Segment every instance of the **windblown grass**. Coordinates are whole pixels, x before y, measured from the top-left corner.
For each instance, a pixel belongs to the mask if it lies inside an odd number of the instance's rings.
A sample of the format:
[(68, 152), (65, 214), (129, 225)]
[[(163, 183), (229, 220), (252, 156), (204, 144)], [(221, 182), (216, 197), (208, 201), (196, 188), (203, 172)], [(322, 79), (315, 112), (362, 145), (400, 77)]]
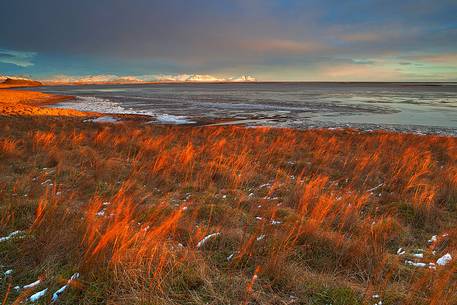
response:
[[(171, 127), (134, 124), (104, 124), (81, 123), (76, 119), (50, 120), (35, 118), (0, 119), (0, 237), (21, 229), (24, 235), (0, 243), (0, 296), (5, 304), (16, 303), (45, 288), (50, 288), (39, 302), (49, 303), (53, 293), (78, 271), (81, 275), (59, 298), (60, 303), (73, 304), (374, 304), (382, 300), (383, 304), (456, 304), (456, 259), (443, 266), (429, 264), (447, 253), (457, 256), (457, 138), (380, 132), (362, 133), (355, 130), (317, 130), (303, 131), (283, 129), (223, 127)], [(43, 281), (34, 289), (16, 291), (13, 286), (29, 284), (39, 278)], [(424, 269), (404, 261), (425, 263)], [(12, 275), (2, 276), (7, 269), (13, 269)], [(405, 254), (397, 255), (398, 248), (404, 248)], [(423, 258), (414, 257), (422, 248)], [(437, 240), (427, 241), (435, 234)]]

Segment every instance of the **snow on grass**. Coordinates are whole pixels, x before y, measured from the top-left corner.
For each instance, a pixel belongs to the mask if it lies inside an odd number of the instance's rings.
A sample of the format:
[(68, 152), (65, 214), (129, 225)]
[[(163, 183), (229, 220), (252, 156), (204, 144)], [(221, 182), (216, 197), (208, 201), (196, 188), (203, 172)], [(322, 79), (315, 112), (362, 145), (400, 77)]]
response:
[(14, 272), (12, 271), (14, 270), (10, 269), (6, 271), (5, 270), (4, 275), (5, 277), (9, 276)]
[(430, 239), (429, 241), (428, 239), (428, 243), (433, 243), (437, 241), (437, 235), (433, 235)]
[(17, 236), (22, 234), (24, 232), (19, 230), (18, 230), (16, 231), (15, 231), (4, 237), (0, 237), (0, 242), (8, 241), (9, 240)]
[(56, 302), (61, 294), (65, 291), (74, 280), (78, 279), (80, 275), (79, 273), (74, 273), (67, 282), (68, 283), (60, 288), (55, 292), (54, 293), (52, 297), (52, 303)]
[(259, 241), (263, 240), (266, 236), (267, 235), (263, 234), (259, 236), (255, 239), (258, 241)]
[(400, 256), (405, 254), (406, 252), (403, 248), (399, 248), (397, 251), (397, 255), (401, 255)]
[(86, 122), (103, 123), (115, 123), (119, 121), (118, 119), (111, 116), (102, 116), (94, 119), (88, 119), (83, 121)]
[(193, 121), (188, 119), (187, 117), (183, 116), (179, 116), (167, 114), (161, 114), (156, 116), (156, 120), (162, 123), (175, 124), (191, 124), (196, 123)]
[(41, 283), (41, 280), (39, 279), (27, 285), (25, 285), (24, 284), (23, 289), (29, 289), (33, 288), (37, 286)]
[(37, 301), (45, 295), (48, 289), (49, 288), (46, 288), (30, 296), (28, 300), (31, 302), (35, 302)]
[(222, 233), (219, 232), (215, 232), (217, 233), (213, 233), (206, 236), (200, 241), (198, 242), (197, 247), (198, 248), (202, 247), (209, 239), (216, 237)]
[(436, 263), (441, 266), (443, 266), (449, 263), (450, 261), (451, 263), (452, 257), (450, 253), (448, 253), (446, 254), (440, 258), (438, 259)]
[(408, 260), (407, 261), (406, 259), (405, 264), (416, 267), (420, 268), (424, 268), (428, 266), (426, 263), (420, 262), (415, 262)]
[(101, 217), (105, 215), (106, 210), (107, 206), (111, 204), (110, 202), (103, 202), (103, 207), (100, 211), (96, 213), (96, 216)]
[(423, 268), (436, 269), (436, 267), (434, 263), (427, 263), (429, 264), (422, 262), (414, 262), (409, 260), (405, 260), (405, 264), (408, 265), (419, 268)]
[(372, 304), (375, 305), (383, 305), (382, 299), (381, 301), (380, 299), (380, 295), (376, 294), (375, 293), (372, 297), (375, 301), (377, 303)]

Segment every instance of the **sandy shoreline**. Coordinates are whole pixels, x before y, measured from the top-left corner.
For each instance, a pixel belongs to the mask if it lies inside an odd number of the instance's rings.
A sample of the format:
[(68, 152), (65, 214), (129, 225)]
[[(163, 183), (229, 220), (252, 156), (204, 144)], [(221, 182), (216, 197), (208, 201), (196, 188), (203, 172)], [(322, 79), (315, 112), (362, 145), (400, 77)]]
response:
[[(74, 96), (49, 94), (35, 91), (17, 90), (18, 86), (6, 86), (4, 85), (0, 87), (0, 116), (15, 117), (22, 116), (26, 117), (31, 116), (66, 117), (86, 117), (99, 118), (110, 117), (115, 118), (114, 120), (144, 121), (146, 122), (151, 121), (151, 116), (136, 114), (110, 114), (73, 110), (75, 109), (69, 109), (46, 107), (47, 106), (74, 99)], [(231, 119), (219, 119), (209, 120), (201, 119), (192, 124), (192, 126), (204, 126), (213, 124), (224, 125), (227, 123), (230, 124)], [(157, 122), (159, 125), (164, 123)], [(14, 88), (15, 90), (9, 90)]]
[(86, 113), (74, 110), (64, 109), (45, 108), (44, 106), (53, 104), (67, 100), (72, 99), (72, 96), (54, 95), (38, 92), (15, 90), (7, 90), (11, 88), (7, 88), (3, 89), (0, 89), (0, 115), (3, 116), (75, 116), (79, 117), (86, 116), (93, 116), (98, 114), (92, 113)]

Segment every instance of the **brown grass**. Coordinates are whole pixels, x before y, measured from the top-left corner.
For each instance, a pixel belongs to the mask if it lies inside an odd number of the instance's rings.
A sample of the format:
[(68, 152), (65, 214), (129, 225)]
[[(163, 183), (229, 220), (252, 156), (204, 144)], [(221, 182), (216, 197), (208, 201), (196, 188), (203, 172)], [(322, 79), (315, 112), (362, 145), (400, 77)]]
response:
[[(0, 243), (0, 273), (13, 268), (13, 276), (0, 280), (0, 296), (9, 304), (27, 294), (49, 288), (42, 302), (48, 304), (53, 293), (76, 271), (82, 274), (60, 298), (60, 303), (68, 304), (375, 304), (374, 294), (379, 294), (384, 304), (456, 304), (456, 260), (436, 270), (405, 265), (405, 260), (431, 262), (447, 253), (457, 256), (457, 139), (452, 137), (424, 136), (383, 132), (361, 133), (355, 130), (328, 131), (320, 130), (303, 131), (283, 129), (223, 127), (182, 127), (148, 126), (134, 123), (98, 125), (74, 119), (0, 118), (0, 237), (16, 230), (24, 230), (23, 237)], [(34, 282), (39, 276), (45, 280), (32, 291), (18, 292), (9, 288)], [(412, 256), (419, 247), (425, 254), (421, 260)], [(438, 235), (437, 242), (427, 243), (432, 235)], [(407, 251), (403, 256), (396, 254), (399, 247)], [(202, 242), (205, 236), (220, 232)]]
[(4, 89), (0, 91), (0, 116), (74, 116), (82, 116), (95, 115), (90, 113), (84, 113), (79, 111), (66, 109), (58, 109), (46, 108), (40, 107), (47, 105), (63, 101), (73, 97), (53, 95), (37, 92), (14, 90), (4, 90)]

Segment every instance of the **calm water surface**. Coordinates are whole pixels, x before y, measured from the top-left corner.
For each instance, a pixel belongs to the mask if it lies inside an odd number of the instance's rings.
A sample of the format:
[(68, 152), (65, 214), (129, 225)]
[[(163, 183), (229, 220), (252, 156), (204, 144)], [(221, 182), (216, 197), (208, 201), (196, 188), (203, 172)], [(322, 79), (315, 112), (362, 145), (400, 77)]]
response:
[(323, 127), (354, 127), (364, 129), (387, 129), (426, 132), (457, 134), (457, 84), (453, 83), (444, 84), (350, 83), (240, 83), (236, 84), (179, 84), (56, 86), (38, 88), (44, 92), (77, 96), (74, 100), (58, 104), (58, 107), (109, 113), (132, 113), (150, 115), (153, 122), (184, 124), (203, 119), (234, 119), (247, 125), (263, 125), (281, 127), (306, 128)]

